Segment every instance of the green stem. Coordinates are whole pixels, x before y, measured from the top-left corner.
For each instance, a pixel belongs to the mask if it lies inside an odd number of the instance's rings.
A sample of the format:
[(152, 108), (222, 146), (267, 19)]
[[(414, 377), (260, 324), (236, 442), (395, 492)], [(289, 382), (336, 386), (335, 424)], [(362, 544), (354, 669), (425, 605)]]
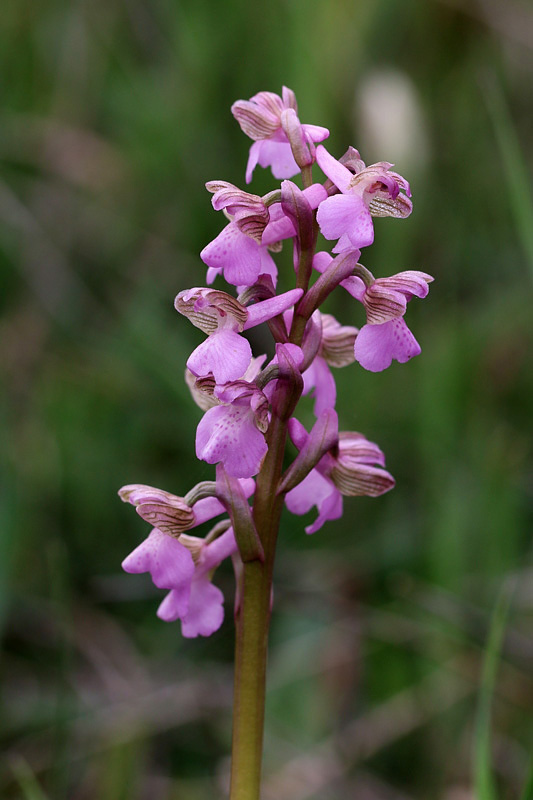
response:
[(259, 800), (262, 754), (268, 637), (273, 571), (277, 536), (284, 497), (276, 497), (276, 490), (281, 476), (286, 439), (286, 423), (273, 416), (267, 437), (269, 449), (261, 471), (258, 476), (254, 502), (254, 521), (264, 549), (265, 560), (248, 562), (243, 565), (240, 589), (240, 605), (236, 617), (235, 677), (234, 685), (232, 761), (230, 800)]

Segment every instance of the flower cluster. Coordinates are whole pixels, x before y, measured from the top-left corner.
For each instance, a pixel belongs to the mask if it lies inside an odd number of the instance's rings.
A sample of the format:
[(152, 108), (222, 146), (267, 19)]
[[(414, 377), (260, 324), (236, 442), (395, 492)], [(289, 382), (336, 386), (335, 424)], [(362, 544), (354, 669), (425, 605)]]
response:
[[(216, 480), (196, 485), (184, 498), (144, 485), (126, 485), (119, 493), (154, 530), (122, 563), (126, 572), (149, 572), (155, 585), (168, 592), (157, 612), (164, 621), (181, 620), (183, 636), (209, 635), (220, 627), (223, 617), (223, 593), (211, 583), (215, 568), (231, 555), (238, 575), (243, 562), (264, 556), (253, 495), (271, 448), (278, 447), (280, 431), (287, 432), (294, 446), (292, 463), (270, 488), (273, 499), (282, 497), (289, 511), (300, 516), (316, 507), (318, 515), (305, 531), (313, 534), (327, 521), (342, 516), (344, 496), (378, 496), (395, 486), (380, 448), (357, 432), (339, 431), (333, 370), (356, 363), (372, 373), (386, 369), (394, 359), (402, 364), (420, 353), (420, 346), (404, 320), (408, 300), (427, 296), (431, 275), (411, 270), (376, 279), (360, 262), (361, 250), (374, 242), (374, 217), (406, 218), (412, 211), (409, 183), (385, 161), (367, 166), (353, 147), (337, 160), (321, 143), (330, 135), (326, 128), (300, 122), (294, 93), (284, 86), (281, 97), (267, 91), (233, 105), (232, 112), (244, 133), (252, 139), (245, 181), (250, 183), (255, 166), (268, 167), (282, 185), (261, 198), (220, 179), (206, 184), (215, 210), (224, 212), (228, 224), (199, 255), (207, 267), (206, 286), (179, 291), (174, 308), (207, 336), (188, 358), (185, 378), (194, 400), (204, 413), (196, 431), (196, 457), (216, 467)], [(358, 328), (319, 311), (325, 299), (340, 286), (363, 306)], [(272, 254), (280, 250), (285, 240), (293, 241), (295, 288), (277, 293), (278, 270)], [(253, 355), (246, 331), (266, 322), (275, 344), (272, 357)], [(301, 394), (313, 394), (315, 422), (309, 433), (294, 414)], [(222, 517), (204, 537), (191, 536), (188, 531), (217, 517)], [(332, 245), (331, 252), (316, 251), (318, 232)], [(228, 292), (211, 285), (222, 278), (230, 285)], [(313, 181), (313, 164), (325, 177)], [(301, 172), (302, 188), (289, 179)]]

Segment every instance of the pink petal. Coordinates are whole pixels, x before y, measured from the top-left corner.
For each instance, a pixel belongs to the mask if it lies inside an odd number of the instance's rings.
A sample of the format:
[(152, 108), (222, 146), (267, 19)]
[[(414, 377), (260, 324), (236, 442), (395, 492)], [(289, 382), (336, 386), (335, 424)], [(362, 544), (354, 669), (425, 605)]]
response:
[(304, 385), (303, 395), (314, 389), (312, 396), (315, 398), (313, 413), (318, 418), (323, 411), (334, 408), (336, 400), (336, 387), (335, 380), (327, 363), (322, 357), (317, 356), (309, 368), (303, 373)]
[(366, 291), (365, 285), (362, 279), (357, 276), (351, 276), (342, 281), (340, 285), (348, 291), (353, 297), (362, 302)]
[(172, 589), (166, 596), (161, 603), (157, 612), (157, 616), (164, 621), (171, 622), (184, 617), (187, 613), (189, 608), (189, 600), (191, 592), (191, 586), (188, 584), (178, 589)]
[(328, 196), (328, 193), (322, 184), (316, 183), (303, 190), (303, 194), (312, 209), (316, 209)]
[(292, 221), (287, 217), (283, 216), (278, 219), (272, 219), (266, 226), (262, 236), (262, 245), (270, 245), (277, 242), (282, 241), (295, 235), (295, 231)]
[(373, 372), (379, 372), (389, 367), (393, 359), (403, 364), (421, 352), (420, 346), (402, 318), (389, 321), (379, 325), (363, 325), (356, 339), (354, 350), (355, 359), (366, 369)]
[(310, 124), (303, 124), (302, 127), (307, 139), (315, 143), (323, 141), (328, 138), (330, 133), (328, 129), (324, 127)]
[(196, 437), (196, 456), (210, 464), (222, 462), (228, 474), (233, 477), (249, 478), (258, 473), (263, 459), (268, 449), (263, 434), (255, 427), (253, 414), (249, 407), (233, 405), (229, 406), (218, 406), (208, 410), (198, 425)]
[(348, 191), (348, 186), (353, 176), (351, 172), (331, 155), (322, 145), (318, 145), (316, 152), (316, 161), (320, 168), (333, 183), (343, 192)]
[(140, 544), (122, 563), (122, 567), (126, 572), (135, 574), (149, 572), (155, 585), (159, 588), (168, 589), (177, 588), (189, 582), (194, 572), (194, 564), (190, 552), (176, 539), (158, 530), (154, 529), (145, 541)]
[(373, 242), (373, 226), (371, 216), (363, 200), (355, 194), (335, 195), (322, 202), (317, 211), (317, 220), (324, 237), (329, 240), (340, 239), (343, 235), (347, 236), (354, 249), (366, 246)]
[(332, 263), (333, 258), (330, 254), (324, 251), (319, 251), (314, 256), (312, 265), (318, 272), (323, 273), (328, 267)]
[(253, 305), (247, 307), (248, 317), (244, 325), (244, 330), (254, 327), (275, 317), (295, 305), (301, 297), (303, 293), (303, 289), (294, 289), (271, 298), (258, 302)]
[(223, 329), (210, 334), (193, 352), (187, 362), (187, 366), (192, 373), (198, 377), (206, 376), (211, 372), (217, 384), (222, 384), (236, 380), (241, 377), (249, 366), (252, 356), (250, 344), (245, 338), (234, 331)]
[(270, 254), (266, 246), (260, 246), (260, 255), (261, 259), (260, 274), (269, 275), (272, 279), (274, 287), (277, 285), (278, 271), (276, 263)]
[(235, 223), (229, 223), (216, 238), (201, 251), (200, 256), (204, 262), (210, 267), (223, 270), (225, 280), (234, 285), (251, 285), (256, 282), (260, 272), (261, 263), (260, 248), (259, 243), (242, 232)]
[(230, 556), (237, 551), (237, 545), (234, 534), (233, 529), (229, 528), (226, 532), (212, 542), (203, 547), (200, 562), (197, 568), (197, 574), (202, 575), (218, 566), (224, 559)]
[(315, 469), (313, 469), (298, 486), (288, 492), (285, 499), (287, 507), (291, 513), (302, 515), (308, 512), (315, 506), (319, 507), (320, 505), (335, 489), (332, 483)]
[(191, 589), (188, 612), (182, 620), (182, 635), (187, 638), (193, 638), (199, 636), (209, 636), (221, 627), (224, 616), (223, 604), (224, 600), (223, 593), (205, 577), (194, 580)]
[(246, 170), (246, 183), (249, 184), (252, 179), (253, 172), (258, 162), (260, 151), (261, 141), (256, 141), (250, 148), (248, 160)]
[(336, 488), (323, 502), (319, 507), (319, 513), (314, 523), (305, 528), (306, 534), (312, 534), (321, 528), (326, 521), (338, 519), (342, 516), (343, 510), (343, 502), (342, 495)]
[(309, 435), (306, 429), (296, 417), (292, 417), (288, 423), (288, 430), (290, 438), (294, 445), (300, 450), (304, 447), (309, 437)]
[(195, 519), (195, 527), (221, 514), (225, 513), (225, 508), (217, 498), (213, 497), (206, 497), (196, 502), (193, 508)]
[(206, 282), (208, 285), (212, 284), (217, 276), (221, 274), (221, 270), (211, 267), (210, 266), (207, 270), (206, 275)]
[(255, 143), (260, 145), (259, 152), (258, 162), (263, 168), (270, 167), (273, 175), (276, 179), (288, 179), (301, 172), (293, 156), (290, 144), (286, 141), (277, 141), (271, 138)]
[(333, 484), (314, 468), (300, 484), (287, 493), (285, 500), (288, 510), (301, 516), (306, 513), (315, 505), (320, 513), (314, 523), (305, 529), (308, 534), (314, 533), (323, 525), (325, 521), (339, 518), (342, 514), (342, 496)]

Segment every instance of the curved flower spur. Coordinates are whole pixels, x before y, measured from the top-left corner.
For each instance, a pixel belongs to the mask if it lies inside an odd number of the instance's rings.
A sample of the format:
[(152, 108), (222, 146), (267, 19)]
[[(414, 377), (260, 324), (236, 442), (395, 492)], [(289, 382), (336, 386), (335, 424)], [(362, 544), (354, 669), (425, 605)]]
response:
[[(220, 628), (223, 618), (223, 593), (211, 582), (217, 566), (230, 555), (235, 568), (236, 659), (230, 800), (259, 800), (267, 646), (275, 553), (282, 507), (299, 516), (316, 507), (319, 515), (304, 529), (311, 534), (343, 515), (343, 497), (380, 496), (395, 486), (381, 449), (359, 432), (339, 432), (333, 368), (384, 370), (395, 360), (403, 364), (420, 353), (420, 346), (403, 319), (410, 299), (426, 297), (432, 277), (425, 272), (410, 270), (377, 278), (360, 263), (361, 249), (373, 244), (373, 217), (406, 218), (412, 211), (409, 183), (385, 161), (366, 166), (352, 146), (338, 161), (320, 143), (330, 134), (325, 127), (300, 123), (294, 93), (284, 86), (281, 96), (265, 91), (231, 106), (242, 131), (252, 139), (245, 180), (249, 184), (256, 166), (269, 167), (282, 184), (261, 198), (220, 179), (207, 184), (215, 211), (223, 211), (228, 221), (220, 234), (200, 252), (209, 284), (226, 280), (229, 292), (215, 286), (181, 290), (174, 301), (176, 309), (207, 335), (188, 358), (185, 380), (202, 415), (196, 431), (196, 457), (216, 467), (215, 480), (200, 482), (181, 497), (148, 486), (132, 484), (119, 492), (153, 528), (150, 534), (122, 563), (126, 572), (149, 572), (156, 587), (167, 591), (156, 613), (166, 622), (180, 619), (184, 637), (208, 636)], [(324, 301), (340, 286), (359, 302), (362, 316), (340, 321), (321, 311)], [(275, 255), (287, 239), (293, 244), (294, 288), (278, 293)], [(253, 353), (246, 331), (264, 323), (271, 333), (273, 357)], [(313, 394), (315, 422), (309, 434), (297, 417), (302, 394)], [(331, 252), (316, 252), (317, 231), (334, 244)], [(189, 533), (207, 523), (212, 526), (202, 536)], [(325, 176), (315, 183), (312, 165)], [(287, 439), (293, 442), (287, 469)], [(302, 186), (287, 180), (299, 174)], [(284, 286), (293, 276), (282, 276)]]

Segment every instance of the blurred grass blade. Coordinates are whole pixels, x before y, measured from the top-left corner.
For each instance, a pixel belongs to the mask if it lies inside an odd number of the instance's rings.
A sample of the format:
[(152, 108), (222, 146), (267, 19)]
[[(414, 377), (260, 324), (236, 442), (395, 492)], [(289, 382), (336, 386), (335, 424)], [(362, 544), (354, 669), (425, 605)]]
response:
[(528, 774), (526, 778), (524, 789), (521, 795), (520, 800), (533, 800), (533, 757), (532, 757), (529, 764), (529, 769)]
[(497, 800), (497, 794), (491, 768), (491, 709), (504, 632), (510, 603), (510, 592), (504, 588), (500, 592), (493, 614), (484, 656), (475, 730), (474, 777), (476, 800)]
[(40, 787), (34, 774), (25, 759), (19, 757), (11, 763), (11, 767), (12, 771), (22, 793), (21, 797), (25, 800), (49, 800)]
[(489, 80), (485, 80), (482, 85), (485, 102), (493, 127), (505, 173), (507, 183), (510, 207), (515, 220), (519, 237), (528, 259), (532, 278), (533, 276), (533, 199), (530, 186), (530, 178), (527, 164), (510, 114), (502, 91), (494, 75)]

